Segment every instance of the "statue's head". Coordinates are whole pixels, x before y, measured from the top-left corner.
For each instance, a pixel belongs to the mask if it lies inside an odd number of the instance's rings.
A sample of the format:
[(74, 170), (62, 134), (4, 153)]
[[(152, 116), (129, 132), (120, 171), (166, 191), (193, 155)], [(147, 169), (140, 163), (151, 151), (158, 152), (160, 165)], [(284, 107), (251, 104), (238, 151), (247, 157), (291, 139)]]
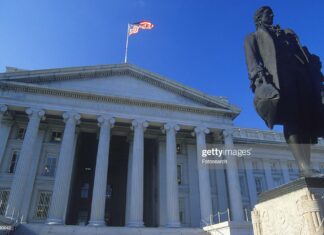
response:
[(254, 22), (257, 28), (261, 25), (272, 25), (273, 23), (273, 19), (274, 15), (272, 9), (268, 6), (263, 6), (256, 11), (254, 15)]

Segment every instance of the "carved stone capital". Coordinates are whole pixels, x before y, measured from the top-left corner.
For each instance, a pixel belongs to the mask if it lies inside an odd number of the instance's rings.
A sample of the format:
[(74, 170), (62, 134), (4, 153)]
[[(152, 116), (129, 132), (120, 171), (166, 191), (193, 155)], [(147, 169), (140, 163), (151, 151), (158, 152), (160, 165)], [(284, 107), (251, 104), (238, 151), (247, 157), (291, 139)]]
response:
[(224, 139), (227, 138), (231, 137), (232, 138), (234, 131), (233, 129), (225, 129), (222, 131)]
[(143, 128), (145, 130), (149, 125), (149, 123), (145, 120), (133, 120), (132, 123), (131, 129), (134, 130), (137, 128)]
[(201, 134), (205, 134), (203, 135), (208, 134), (210, 133), (210, 129), (207, 128), (202, 126), (198, 126), (200, 127), (196, 127), (194, 130), (194, 134), (198, 135)]
[(163, 133), (171, 131), (175, 131), (175, 132), (180, 130), (180, 126), (174, 123), (168, 123), (164, 124), (162, 131)]
[(77, 113), (73, 112), (66, 112), (62, 114), (63, 118), (63, 119), (65, 123), (69, 121), (72, 121), (76, 123), (77, 124), (81, 123), (80, 122), (81, 115)]
[(28, 115), (30, 119), (33, 118), (38, 118), (42, 120), (46, 119), (45, 118), (45, 111), (41, 109), (33, 108), (27, 108), (29, 109), (25, 109), (27, 110), (25, 111), (27, 115)]
[(98, 120), (98, 124), (100, 127), (104, 125), (110, 125), (108, 126), (113, 127), (115, 123), (115, 118), (108, 116), (100, 116), (96, 119)]

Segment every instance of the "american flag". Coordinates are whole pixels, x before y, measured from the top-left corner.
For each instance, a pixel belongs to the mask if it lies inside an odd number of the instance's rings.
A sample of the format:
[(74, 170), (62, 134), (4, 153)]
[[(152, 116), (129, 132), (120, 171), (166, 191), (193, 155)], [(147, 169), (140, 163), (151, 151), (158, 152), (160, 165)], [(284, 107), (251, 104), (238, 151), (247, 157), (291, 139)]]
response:
[(138, 33), (140, 29), (146, 30), (150, 30), (151, 29), (154, 27), (154, 23), (153, 25), (150, 21), (141, 21), (136, 23), (130, 24), (129, 25), (128, 35), (136, 34)]

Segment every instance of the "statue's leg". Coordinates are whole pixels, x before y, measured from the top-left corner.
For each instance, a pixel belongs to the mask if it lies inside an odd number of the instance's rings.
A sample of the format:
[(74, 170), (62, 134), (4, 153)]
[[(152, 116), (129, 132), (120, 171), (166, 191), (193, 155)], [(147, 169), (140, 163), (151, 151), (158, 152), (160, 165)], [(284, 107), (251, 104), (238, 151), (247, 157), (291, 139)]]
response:
[(301, 146), (302, 146), (305, 158), (305, 160), (310, 167), (311, 168), (312, 168), (311, 165), (311, 142), (310, 138), (306, 138), (306, 139), (302, 141)]
[(310, 143), (304, 143), (303, 139), (298, 135), (290, 135), (286, 137), (286, 141), (288, 144), (292, 152), (294, 157), (298, 164), (301, 174), (301, 176), (310, 176), (314, 174), (310, 164)]
[(285, 137), (288, 144), (292, 152), (294, 157), (298, 164), (300, 171), (300, 176), (303, 177), (319, 177), (324, 178), (324, 174), (323, 174), (319, 171), (312, 168), (311, 165), (310, 158), (311, 160), (311, 142), (310, 138), (306, 139), (301, 136), (297, 135), (290, 135), (287, 137)]

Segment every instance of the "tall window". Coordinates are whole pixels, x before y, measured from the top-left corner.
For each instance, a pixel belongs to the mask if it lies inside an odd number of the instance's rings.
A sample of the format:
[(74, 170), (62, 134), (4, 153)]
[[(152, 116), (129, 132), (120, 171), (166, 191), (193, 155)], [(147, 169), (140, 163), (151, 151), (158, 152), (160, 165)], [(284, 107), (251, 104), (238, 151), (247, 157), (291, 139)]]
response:
[(181, 224), (185, 224), (186, 223), (185, 214), (185, 199), (183, 198), (179, 198), (179, 216), (180, 222)]
[(23, 140), (25, 135), (26, 129), (21, 127), (18, 129), (17, 135), (17, 139)]
[(242, 196), (246, 197), (248, 196), (248, 192), (246, 182), (244, 175), (240, 175), (239, 178), (241, 193)]
[(255, 182), (257, 194), (259, 194), (264, 191), (265, 187), (264, 186), (264, 182), (263, 177), (258, 176), (260, 177), (255, 177)]
[(5, 215), (7, 205), (9, 196), (9, 190), (4, 189), (0, 189), (0, 215)]
[(283, 181), (281, 177), (273, 177), (274, 186), (277, 187), (283, 184)]
[(57, 158), (56, 156), (48, 155), (46, 158), (46, 162), (42, 170), (41, 175), (44, 176), (53, 177), (55, 176), (56, 166)]
[(178, 164), (177, 167), (177, 181), (179, 185), (182, 184), (182, 165)]
[(259, 168), (258, 161), (252, 161), (252, 166), (254, 170), (258, 170)]
[(14, 150), (12, 153), (11, 159), (9, 165), (8, 173), (12, 174), (15, 173), (16, 168), (18, 161), (20, 152), (18, 150)]
[(177, 154), (181, 154), (182, 152), (181, 144), (176, 144), (176, 150)]
[(61, 142), (62, 140), (62, 132), (54, 131), (53, 131), (51, 135), (51, 142)]
[(288, 164), (288, 169), (289, 173), (295, 172), (294, 171), (293, 163), (292, 162), (288, 162), (287, 166)]
[(80, 194), (81, 198), (88, 198), (89, 194), (89, 186), (91, 186), (87, 183), (84, 183), (82, 187), (81, 186), (81, 190)]
[(324, 173), (324, 164), (320, 164), (320, 169), (321, 173)]
[(271, 170), (275, 171), (278, 170), (278, 163), (276, 162), (271, 162)]
[(46, 219), (47, 217), (50, 204), (51, 196), (52, 196), (52, 192), (44, 191), (39, 192), (38, 201), (35, 213), (35, 218), (42, 220)]

